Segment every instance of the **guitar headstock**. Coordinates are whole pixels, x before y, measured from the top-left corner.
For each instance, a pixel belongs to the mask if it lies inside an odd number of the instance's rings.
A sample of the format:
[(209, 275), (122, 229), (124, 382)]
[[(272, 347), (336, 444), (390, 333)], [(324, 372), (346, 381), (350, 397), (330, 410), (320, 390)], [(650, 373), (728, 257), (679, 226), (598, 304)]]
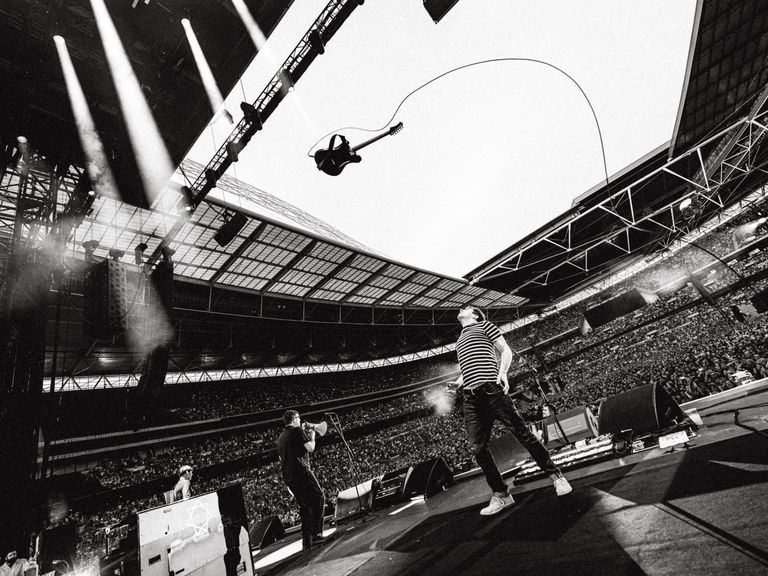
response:
[(400, 122), (399, 123), (389, 128), (389, 135), (393, 135), (398, 133), (399, 132), (403, 129), (403, 124), (404, 123)]

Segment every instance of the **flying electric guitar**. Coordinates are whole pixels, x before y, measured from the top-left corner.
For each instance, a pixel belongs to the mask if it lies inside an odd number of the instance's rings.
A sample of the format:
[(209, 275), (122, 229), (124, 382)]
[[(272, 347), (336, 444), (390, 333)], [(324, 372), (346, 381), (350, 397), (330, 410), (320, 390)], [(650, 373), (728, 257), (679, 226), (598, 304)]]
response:
[[(389, 128), (390, 129), (368, 140), (353, 148), (351, 148), (349, 143), (343, 135), (335, 134), (330, 138), (328, 149), (320, 149), (314, 153), (314, 158), (318, 169), (329, 175), (336, 176), (342, 172), (345, 166), (351, 163), (360, 163), (361, 157), (355, 152), (389, 135), (393, 135), (399, 132), (403, 127), (403, 123), (401, 122)], [(337, 136), (341, 141), (336, 145)]]

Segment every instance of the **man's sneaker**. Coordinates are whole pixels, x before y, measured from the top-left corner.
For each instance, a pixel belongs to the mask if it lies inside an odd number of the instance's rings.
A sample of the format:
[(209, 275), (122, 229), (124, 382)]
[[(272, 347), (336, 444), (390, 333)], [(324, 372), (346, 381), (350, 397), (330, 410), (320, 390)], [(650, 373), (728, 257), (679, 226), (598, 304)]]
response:
[(514, 500), (511, 494), (502, 497), (496, 494), (491, 497), (489, 504), (480, 511), (480, 515), (493, 515), (498, 513), (514, 504)]
[(556, 490), (557, 496), (563, 496), (568, 494), (573, 491), (571, 486), (565, 477), (559, 475), (554, 481), (554, 486)]

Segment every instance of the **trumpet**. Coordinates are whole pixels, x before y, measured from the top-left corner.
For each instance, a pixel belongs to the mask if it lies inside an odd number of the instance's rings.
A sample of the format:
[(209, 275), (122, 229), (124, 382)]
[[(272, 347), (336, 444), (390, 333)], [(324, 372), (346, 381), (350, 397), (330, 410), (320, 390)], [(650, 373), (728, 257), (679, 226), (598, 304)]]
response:
[(304, 422), (302, 425), (304, 430), (308, 431), (313, 430), (321, 436), (325, 435), (327, 431), (327, 424), (324, 420), (319, 423), (315, 424), (316, 423)]

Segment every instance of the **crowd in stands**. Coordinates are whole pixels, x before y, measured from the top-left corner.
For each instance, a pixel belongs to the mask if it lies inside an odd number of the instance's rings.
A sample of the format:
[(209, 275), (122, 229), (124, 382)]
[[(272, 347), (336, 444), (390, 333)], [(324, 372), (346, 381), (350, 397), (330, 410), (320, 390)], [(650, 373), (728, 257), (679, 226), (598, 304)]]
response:
[(186, 420), (194, 421), (271, 410), (289, 406), (299, 405), (380, 391), (410, 383), (423, 381), (457, 371), (455, 359), (442, 356), (405, 364), (371, 370), (362, 370), (295, 376), (261, 378), (246, 382), (218, 383), (192, 390), (189, 394), (174, 393), (173, 406)]

